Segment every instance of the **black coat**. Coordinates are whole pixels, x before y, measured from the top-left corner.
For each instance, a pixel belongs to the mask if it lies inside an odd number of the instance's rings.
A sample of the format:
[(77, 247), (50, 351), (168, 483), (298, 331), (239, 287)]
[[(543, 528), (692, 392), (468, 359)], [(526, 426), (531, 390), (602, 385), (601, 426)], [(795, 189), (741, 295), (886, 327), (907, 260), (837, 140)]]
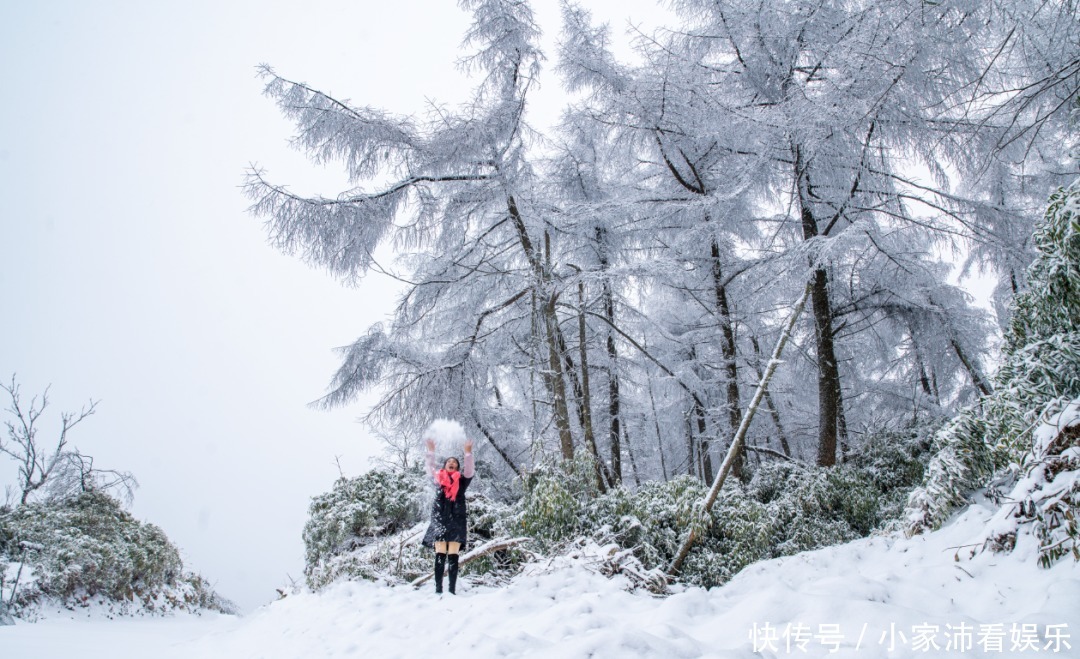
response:
[(446, 497), (441, 486), (436, 483), (436, 493), (432, 506), (431, 521), (422, 541), (423, 546), (432, 548), (437, 541), (457, 542), (461, 544), (461, 550), (464, 551), (467, 541), (467, 509), (465, 497), (465, 493), (472, 479), (461, 475), (456, 500), (452, 501)]

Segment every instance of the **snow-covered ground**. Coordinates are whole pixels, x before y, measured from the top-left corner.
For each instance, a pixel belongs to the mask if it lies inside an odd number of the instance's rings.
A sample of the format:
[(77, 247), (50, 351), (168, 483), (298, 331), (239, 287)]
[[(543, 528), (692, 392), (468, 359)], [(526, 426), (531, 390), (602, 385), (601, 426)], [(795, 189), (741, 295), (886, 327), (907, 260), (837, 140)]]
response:
[(1022, 534), (1013, 554), (971, 553), (971, 544), (981, 540), (993, 509), (975, 504), (938, 532), (917, 538), (879, 537), (750, 566), (725, 587), (708, 591), (692, 588), (665, 598), (625, 592), (619, 579), (610, 580), (589, 570), (587, 560), (558, 560), (521, 576), (504, 588), (463, 585), (458, 596), (436, 597), (428, 588), (388, 587), (366, 582), (340, 584), (320, 593), (291, 595), (242, 618), (216, 615), (110, 620), (98, 615), (72, 619), (51, 618), (0, 628), (0, 657), (7, 659), (201, 658), (488, 657), (851, 657), (1080, 656), (1080, 565), (1067, 558), (1048, 570), (1036, 566), (1034, 540)]

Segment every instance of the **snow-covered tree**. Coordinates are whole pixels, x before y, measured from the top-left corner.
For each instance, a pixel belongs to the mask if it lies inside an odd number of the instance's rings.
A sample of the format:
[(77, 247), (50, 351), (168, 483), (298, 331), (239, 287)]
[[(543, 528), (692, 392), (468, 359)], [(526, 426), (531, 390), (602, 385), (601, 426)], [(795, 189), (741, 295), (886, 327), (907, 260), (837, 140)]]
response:
[(341, 162), (354, 187), (333, 198), (298, 196), (253, 170), (246, 188), (276, 245), (350, 281), (385, 267), (372, 256), (384, 244), (398, 250), (394, 273), (406, 287), (391, 321), (371, 328), (347, 350), (324, 404), (342, 404), (375, 385), (386, 391), (368, 418), (390, 434), (414, 437), (434, 415), (458, 419), (491, 443), (507, 472), (522, 475), (546, 459), (589, 454), (598, 491), (686, 472), (710, 481), (715, 457), (740, 425), (747, 389), (766, 369), (762, 347), (774, 344), (794, 299), (811, 283), (810, 314), (794, 329), (788, 361), (774, 379), (747, 434), (749, 455), (812, 460), (825, 467), (859, 453), (870, 434), (946, 418), (956, 406), (992, 391), (985, 361), (995, 328), (952, 281), (951, 258), (968, 253), (969, 266), (1016, 272), (1003, 255), (1023, 252), (1030, 197), (1060, 174), (1062, 114), (1053, 102), (1077, 80), (1067, 46), (1038, 47), (1039, 35), (1075, 39), (1077, 22), (1058, 2), (1045, 17), (1027, 0), (1005, 11), (996, 3), (804, 0), (675, 2), (679, 24), (637, 40), (638, 63), (622, 64), (611, 54), (609, 33), (580, 8), (566, 4), (558, 72), (575, 101), (556, 132), (540, 137), (524, 121), (543, 57), (533, 16), (526, 2), (466, 0), (460, 5), (473, 13), (463, 64), (478, 80), (468, 104), (404, 118), (337, 99), (263, 68), (269, 94), (298, 126), (297, 144), (317, 162)]
[[(294, 252), (350, 281), (376, 266), (371, 253), (386, 241), (401, 250), (401, 278), (408, 285), (389, 327), (375, 326), (347, 350), (325, 404), (347, 403), (361, 390), (381, 383), (387, 390), (370, 417), (400, 432), (416, 434), (433, 416), (461, 419), (491, 441), (510, 469), (518, 470), (522, 449), (545, 453), (552, 425), (560, 456), (570, 459), (575, 450), (558, 304), (562, 293), (555, 261), (559, 249), (552, 208), (541, 195), (528, 147), (535, 136), (523, 119), (530, 91), (536, 83), (542, 56), (536, 45), (538, 33), (529, 4), (505, 0), (467, 0), (460, 3), (475, 16), (463, 44), (472, 51), (462, 66), (482, 78), (469, 105), (456, 111), (439, 107), (424, 118), (393, 117), (377, 109), (356, 107), (264, 69), (268, 93), (298, 126), (298, 142), (315, 161), (342, 160), (355, 187), (333, 199), (300, 197), (267, 181), (261, 171), (252, 172), (246, 189), (256, 213), (267, 218), (273, 242), (287, 252)], [(373, 189), (371, 179), (391, 181)]]
[[(666, 34), (640, 40), (641, 66), (622, 66), (609, 54), (607, 31), (591, 26), (584, 10), (568, 8), (562, 67), (571, 86), (591, 91), (584, 113), (638, 141), (642, 161), (654, 164), (651, 177), (641, 179), (669, 209), (680, 208), (693, 219), (677, 228), (690, 245), (711, 251), (716, 299), (711, 305), (723, 355), (701, 359), (714, 367), (727, 365), (728, 410), (736, 409), (738, 354), (751, 361), (755, 319), (786, 296), (768, 299), (775, 286), (745, 286), (753, 293), (737, 296), (740, 277), (772, 283), (784, 274), (813, 282), (811, 342), (804, 353), (814, 366), (818, 395), (817, 408), (794, 418), (815, 420), (817, 462), (832, 465), (851, 427), (888, 424), (925, 406), (918, 399), (953, 404), (964, 390), (987, 391), (980, 359), (989, 329), (960, 291), (943, 283), (949, 274), (940, 259), (975, 240), (980, 246), (1008, 237), (992, 224), (976, 173), (1002, 155), (995, 125), (973, 126), (963, 114), (975, 110), (959, 101), (985, 78), (1030, 80), (1033, 68), (1000, 75), (990, 48), (1020, 20), (1016, 11), (998, 15), (958, 2), (837, 3), (826, 0), (777, 1), (753, 4), (687, 1), (675, 3), (685, 22)], [(994, 206), (995, 217), (1011, 227), (1017, 211), (1010, 202)], [(1072, 84), (1069, 61), (1056, 54), (1065, 86)], [(665, 283), (689, 291), (704, 291), (684, 277)], [(1036, 113), (1024, 125), (1048, 127), (1047, 117)], [(1032, 171), (1051, 171), (1049, 158), (1030, 163)], [(741, 329), (746, 345), (727, 340), (731, 328)], [(806, 384), (786, 385), (801, 399)], [(955, 384), (956, 373), (970, 379), (967, 388)], [(1054, 34), (1075, 36), (1074, 27), (1061, 27)], [(724, 314), (724, 307), (742, 309), (737, 315)], [(664, 244), (679, 254), (677, 241)], [(742, 274), (742, 262), (756, 266)]]
[(38, 434), (41, 428), (39, 421), (49, 404), (48, 387), (40, 397), (34, 395), (28, 403), (23, 399), (20, 387), (14, 374), (10, 384), (0, 384), (10, 401), (5, 422), (7, 438), (0, 437), (0, 454), (4, 454), (15, 461), (18, 467), (19, 505), (25, 504), (35, 496), (49, 500), (61, 500), (92, 491), (113, 492), (130, 502), (138, 483), (130, 472), (107, 469), (95, 468), (93, 457), (82, 452), (71, 444), (70, 432), (80, 423), (95, 413), (98, 402), (92, 400), (77, 413), (67, 412), (61, 413), (59, 433), (54, 444), (46, 443)]

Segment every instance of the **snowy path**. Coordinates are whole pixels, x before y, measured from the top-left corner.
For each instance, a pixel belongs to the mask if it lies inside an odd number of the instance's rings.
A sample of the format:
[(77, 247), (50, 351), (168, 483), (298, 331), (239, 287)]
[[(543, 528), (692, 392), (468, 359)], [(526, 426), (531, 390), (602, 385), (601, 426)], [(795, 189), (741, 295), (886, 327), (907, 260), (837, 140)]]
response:
[(180, 648), (199, 638), (205, 638), (242, 624), (243, 620), (230, 616), (209, 614), (202, 616), (182, 615), (160, 618), (122, 618), (110, 619), (98, 616), (72, 619), (50, 618), (34, 623), (17, 622), (15, 626), (0, 627), (0, 656), (4, 659), (136, 659), (150, 659), (188, 656)]
[[(1069, 559), (1046, 571), (1037, 567), (1024, 538), (1012, 556), (984, 554), (955, 561), (956, 547), (975, 542), (991, 513), (975, 506), (940, 532), (913, 539), (875, 538), (759, 564), (744, 571), (726, 587), (709, 592), (693, 589), (662, 599), (622, 591), (619, 584), (568, 562), (544, 574), (524, 575), (503, 589), (478, 587), (438, 599), (428, 589), (390, 588), (364, 582), (341, 584), (322, 593), (294, 595), (238, 620), (225, 618), (83, 622), (51, 621), (0, 629), (0, 657), (59, 657), (266, 658), (427, 657), (447, 655), (478, 657), (964, 657), (1080, 656), (1080, 567)], [(65, 646), (55, 636), (82, 638)]]

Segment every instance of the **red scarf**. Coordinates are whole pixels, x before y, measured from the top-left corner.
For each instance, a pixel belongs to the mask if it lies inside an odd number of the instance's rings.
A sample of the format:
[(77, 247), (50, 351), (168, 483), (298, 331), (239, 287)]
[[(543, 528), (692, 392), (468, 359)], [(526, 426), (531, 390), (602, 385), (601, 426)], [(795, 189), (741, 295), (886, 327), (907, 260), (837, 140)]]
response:
[(444, 495), (451, 501), (456, 501), (456, 497), (458, 493), (459, 489), (460, 471), (449, 472), (444, 469), (440, 469), (436, 474), (437, 481), (442, 487)]

